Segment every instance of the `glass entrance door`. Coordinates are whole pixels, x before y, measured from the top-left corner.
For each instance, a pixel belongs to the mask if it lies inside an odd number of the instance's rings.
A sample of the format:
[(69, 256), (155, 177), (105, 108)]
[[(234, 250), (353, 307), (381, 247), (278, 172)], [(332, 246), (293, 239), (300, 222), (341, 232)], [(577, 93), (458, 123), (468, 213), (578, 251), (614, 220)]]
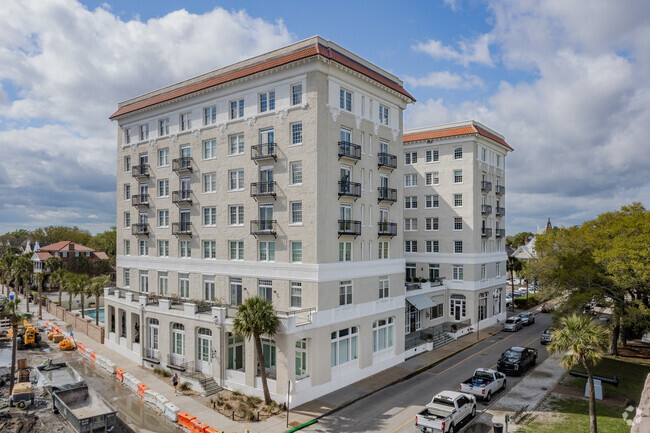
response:
[(211, 362), (212, 354), (212, 334), (210, 330), (205, 328), (199, 328), (197, 335), (197, 366), (198, 370), (207, 375), (212, 375), (212, 366)]

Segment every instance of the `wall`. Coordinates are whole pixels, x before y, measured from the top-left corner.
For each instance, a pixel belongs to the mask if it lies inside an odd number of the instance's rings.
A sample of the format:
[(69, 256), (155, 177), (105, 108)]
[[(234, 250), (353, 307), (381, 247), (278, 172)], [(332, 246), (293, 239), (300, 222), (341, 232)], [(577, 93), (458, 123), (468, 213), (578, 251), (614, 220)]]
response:
[(46, 308), (47, 312), (54, 315), (56, 318), (64, 321), (72, 326), (75, 332), (81, 332), (102, 344), (104, 343), (104, 327), (102, 326), (95, 325), (90, 318), (83, 318), (77, 313), (73, 313), (65, 310), (65, 308), (59, 306), (49, 300), (47, 300)]

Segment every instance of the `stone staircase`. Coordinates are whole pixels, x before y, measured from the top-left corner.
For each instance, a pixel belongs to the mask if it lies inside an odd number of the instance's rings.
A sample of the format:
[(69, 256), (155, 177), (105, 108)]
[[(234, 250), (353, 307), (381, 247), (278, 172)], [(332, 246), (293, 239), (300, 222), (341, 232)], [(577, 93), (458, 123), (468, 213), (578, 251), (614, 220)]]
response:
[(190, 371), (192, 370), (182, 373), (183, 377), (190, 379), (196, 382), (200, 385), (203, 390), (203, 396), (209, 396), (215, 394), (222, 390), (223, 388), (217, 384), (213, 377), (207, 376), (203, 373), (199, 371)]
[(432, 341), (433, 345), (433, 349), (435, 349), (443, 346), (451, 342), (455, 341), (455, 338), (451, 336), (448, 333), (444, 332), (435, 336), (433, 340)]

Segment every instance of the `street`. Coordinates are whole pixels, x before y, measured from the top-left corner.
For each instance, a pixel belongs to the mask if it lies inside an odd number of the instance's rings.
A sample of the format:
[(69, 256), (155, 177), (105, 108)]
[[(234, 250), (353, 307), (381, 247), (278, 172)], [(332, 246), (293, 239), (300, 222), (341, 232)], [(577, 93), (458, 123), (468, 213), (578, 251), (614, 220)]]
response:
[[(307, 432), (397, 432), (404, 433), (419, 432), (414, 423), (414, 417), (431, 399), (435, 393), (445, 390), (457, 390), (461, 382), (471, 376), (477, 367), (496, 368), (496, 362), (504, 351), (513, 346), (533, 347), (539, 350), (538, 365), (548, 357), (547, 349), (540, 343), (540, 334), (551, 322), (551, 314), (537, 314), (535, 323), (517, 332), (511, 333), (501, 332), (450, 358), (430, 369), (409, 379), (384, 389), (374, 394), (323, 418), (317, 423), (303, 430)], [(477, 412), (481, 412), (500, 398), (505, 392), (498, 392), (489, 404), (478, 400)], [(508, 376), (506, 393), (522, 378)], [(476, 338), (475, 333), (462, 338)]]

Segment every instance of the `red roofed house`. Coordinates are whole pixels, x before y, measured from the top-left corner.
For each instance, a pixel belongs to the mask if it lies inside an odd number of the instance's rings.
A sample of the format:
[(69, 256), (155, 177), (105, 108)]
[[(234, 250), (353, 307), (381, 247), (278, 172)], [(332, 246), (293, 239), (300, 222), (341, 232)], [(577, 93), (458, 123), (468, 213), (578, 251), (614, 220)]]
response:
[(49, 275), (50, 270), (45, 268), (45, 261), (51, 257), (60, 257), (63, 263), (62, 268), (72, 272), (83, 272), (92, 277), (102, 274), (110, 273), (114, 272), (108, 262), (109, 257), (104, 251), (98, 251), (80, 244), (69, 241), (62, 241), (47, 246), (41, 247), (34, 252), (31, 259), (34, 266), (34, 273), (44, 272)]

